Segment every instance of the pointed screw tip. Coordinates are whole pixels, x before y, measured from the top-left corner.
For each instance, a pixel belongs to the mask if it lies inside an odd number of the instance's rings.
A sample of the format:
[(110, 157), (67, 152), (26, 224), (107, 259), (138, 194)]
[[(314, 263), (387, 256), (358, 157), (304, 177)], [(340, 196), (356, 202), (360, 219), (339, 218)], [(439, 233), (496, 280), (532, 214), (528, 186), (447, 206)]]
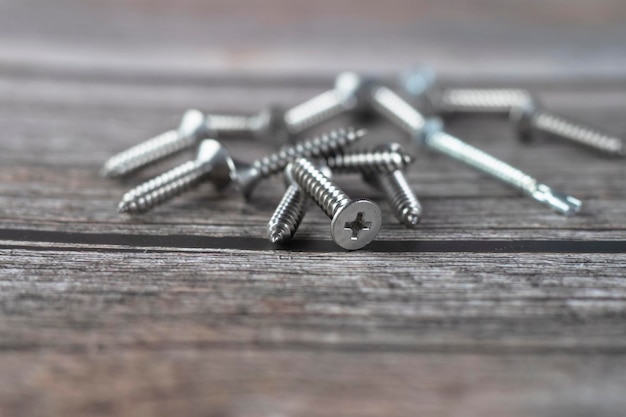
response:
[(270, 236), (270, 240), (272, 244), (282, 244), (285, 242), (285, 238), (283, 234), (278, 232), (276, 233), (275, 233)]
[(421, 219), (421, 217), (419, 214), (413, 213), (415, 214), (411, 214), (406, 217), (406, 222), (405, 224), (409, 227), (416, 227), (419, 223)]

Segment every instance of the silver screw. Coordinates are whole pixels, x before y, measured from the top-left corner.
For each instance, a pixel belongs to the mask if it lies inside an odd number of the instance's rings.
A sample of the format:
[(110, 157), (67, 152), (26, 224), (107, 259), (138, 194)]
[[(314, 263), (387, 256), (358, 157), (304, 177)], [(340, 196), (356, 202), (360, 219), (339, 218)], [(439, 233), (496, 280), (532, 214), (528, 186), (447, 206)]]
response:
[(403, 171), (412, 161), (411, 156), (397, 143), (379, 145), (374, 150), (335, 155), (327, 159), (328, 166), (336, 172), (361, 172), (367, 182), (382, 190), (394, 211), (394, 214), (399, 221), (408, 227), (416, 227), (421, 218), (422, 208), (417, 198), (409, 186)]
[(343, 72), (336, 77), (334, 88), (310, 99), (301, 104), (286, 111), (284, 117), (284, 122), (290, 134), (295, 135), (300, 133), (316, 125), (349, 111), (356, 109), (361, 101), (359, 97), (359, 92), (361, 88), (360, 79), (351, 72)]
[(256, 186), (261, 180), (281, 171), (291, 160), (301, 156), (318, 157), (329, 156), (363, 137), (366, 131), (348, 128), (335, 130), (330, 132), (282, 149), (278, 152), (257, 160), (250, 164), (234, 160), (223, 145), (218, 140), (210, 139), (202, 141), (196, 160), (187, 162), (127, 192), (118, 207), (118, 212), (139, 213), (147, 211), (196, 186), (206, 180), (210, 181), (220, 190), (233, 183), (248, 199)]
[(382, 215), (378, 206), (373, 202), (366, 199), (352, 200), (309, 161), (303, 157), (293, 162), (292, 171), (293, 177), (299, 186), (318, 204), (331, 220), (331, 235), (334, 241), (344, 249), (353, 250), (359, 249), (370, 243), (377, 235), (382, 223)]
[(196, 159), (185, 163), (136, 187), (125, 194), (118, 207), (118, 212), (134, 214), (145, 212), (173, 198), (207, 180), (211, 182), (220, 190), (231, 184), (236, 168), (235, 162), (219, 141), (212, 139), (204, 139), (199, 146)]
[(530, 94), (528, 90), (511, 88), (507, 89), (442, 89), (437, 83), (434, 71), (422, 68), (411, 72), (404, 77), (403, 82), (404, 89), (410, 94), (418, 99), (428, 111), (440, 114), (473, 113), (491, 113), (508, 115), (516, 127), (517, 136), (522, 140), (528, 141), (539, 133), (545, 133), (583, 146), (609, 156), (626, 156), (626, 145), (622, 139), (601, 132), (583, 125), (549, 113), (542, 109), (539, 101)]
[(365, 129), (356, 130), (352, 128), (346, 128), (344, 129), (337, 129), (310, 139), (291, 145), (284, 147), (277, 152), (257, 160), (249, 165), (239, 164), (237, 172), (237, 187), (248, 200), (251, 196), (253, 191), (261, 180), (284, 169), (289, 162), (298, 157), (319, 158), (324, 158), (335, 154), (339, 151), (361, 139), (366, 133)]
[(626, 145), (622, 139), (608, 135), (599, 131), (584, 126), (556, 115), (551, 114), (540, 109), (532, 102), (528, 102), (524, 104), (514, 107), (510, 113), (510, 120), (514, 123), (519, 138), (525, 141), (529, 141), (539, 133), (543, 133), (575, 143), (609, 156), (620, 157), (626, 156)]
[[(291, 174), (291, 163), (284, 169), (287, 189), (275, 211), (268, 222), (267, 229), (267, 234), (270, 241), (275, 244), (284, 244), (292, 239), (305, 215), (309, 199), (306, 194), (294, 180)], [(320, 166), (319, 169), (326, 177), (330, 178), (332, 174), (329, 168), (325, 166)]]
[(197, 110), (189, 110), (185, 113), (177, 130), (170, 130), (115, 155), (105, 162), (101, 175), (108, 178), (116, 178), (125, 176), (176, 154), (195, 145), (205, 138), (212, 137), (224, 138), (241, 136), (246, 137), (264, 138), (281, 131), (282, 114), (278, 108), (268, 108), (253, 116), (215, 115), (205, 115)]
[(534, 98), (527, 90), (514, 88), (492, 89), (474, 89), (460, 88), (444, 89), (439, 85), (435, 71), (427, 67), (410, 71), (402, 77), (402, 87), (412, 97), (418, 100), (419, 106), (430, 113), (447, 115), (460, 113), (483, 114), (497, 114), (508, 115), (513, 108), (534, 102)]
[(424, 144), (430, 149), (434, 150), (476, 169), (524, 192), (536, 200), (549, 206), (554, 210), (562, 214), (571, 215), (579, 211), (581, 207), (581, 202), (575, 198), (553, 190), (512, 166), (444, 132), (441, 121), (437, 119), (433, 119), (427, 123), (421, 114), (405, 100), (386, 86), (378, 84), (372, 88), (372, 104), (374, 108), (412, 136), (418, 144)]

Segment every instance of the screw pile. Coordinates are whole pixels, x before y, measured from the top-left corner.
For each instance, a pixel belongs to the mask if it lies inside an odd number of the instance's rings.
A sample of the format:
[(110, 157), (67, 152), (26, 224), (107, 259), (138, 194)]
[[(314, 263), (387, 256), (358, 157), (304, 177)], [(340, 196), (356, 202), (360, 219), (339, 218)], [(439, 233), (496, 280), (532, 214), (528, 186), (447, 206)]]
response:
[[(626, 147), (622, 140), (547, 112), (527, 90), (516, 88), (494, 89), (443, 89), (432, 72), (422, 69), (410, 73), (402, 79), (400, 89), (411, 98), (406, 99), (394, 89), (379, 80), (349, 72), (338, 74), (333, 88), (299, 105), (284, 110), (270, 106), (252, 116), (205, 113), (192, 109), (185, 113), (179, 126), (115, 155), (106, 162), (101, 172), (107, 178), (127, 177), (146, 167), (160, 162), (186, 150), (197, 148), (195, 158), (135, 187), (124, 195), (118, 207), (119, 212), (133, 214), (145, 212), (206, 181), (220, 190), (234, 189), (248, 200), (261, 179), (284, 172), (286, 191), (267, 224), (267, 237), (274, 244), (287, 244), (294, 236), (312, 200), (331, 220), (331, 237), (340, 247), (350, 250), (361, 249), (375, 238), (383, 222), (381, 208), (369, 199), (352, 199), (332, 181), (333, 175), (357, 173), (384, 196), (392, 213), (406, 228), (416, 228), (422, 216), (422, 207), (405, 174), (415, 159), (399, 144), (382, 142), (377, 146), (356, 151), (350, 147), (366, 134), (365, 130), (346, 127), (296, 142), (291, 141), (303, 132), (342, 114), (379, 116), (395, 125), (407, 134), (409, 142), (454, 159), (512, 187), (561, 214), (572, 215), (580, 210), (581, 202), (575, 198), (554, 190), (531, 176), (446, 132), (440, 119), (425, 116), (422, 111), (439, 115), (468, 114), (507, 115), (515, 127), (518, 137), (526, 140), (542, 132), (611, 156), (626, 156)], [(225, 145), (232, 138), (289, 141), (279, 151), (249, 163), (235, 159)]]

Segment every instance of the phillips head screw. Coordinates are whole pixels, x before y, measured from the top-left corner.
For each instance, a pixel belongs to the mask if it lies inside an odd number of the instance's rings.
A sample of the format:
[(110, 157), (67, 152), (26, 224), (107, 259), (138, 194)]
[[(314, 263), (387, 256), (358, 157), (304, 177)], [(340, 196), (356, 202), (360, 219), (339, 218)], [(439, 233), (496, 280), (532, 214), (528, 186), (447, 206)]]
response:
[(294, 161), (292, 167), (292, 176), (296, 182), (307, 194), (331, 219), (331, 237), (341, 247), (348, 250), (354, 250), (362, 248), (371, 242), (379, 232), (382, 222), (382, 215), (379, 207), (373, 202), (366, 199), (352, 200), (308, 160), (303, 157)]

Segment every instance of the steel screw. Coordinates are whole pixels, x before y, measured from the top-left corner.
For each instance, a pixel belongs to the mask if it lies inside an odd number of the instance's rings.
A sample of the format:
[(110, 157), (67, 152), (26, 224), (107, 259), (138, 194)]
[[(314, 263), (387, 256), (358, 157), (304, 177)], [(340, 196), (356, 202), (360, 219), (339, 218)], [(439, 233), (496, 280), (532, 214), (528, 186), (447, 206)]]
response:
[(362, 138), (366, 133), (365, 129), (356, 130), (352, 127), (343, 129), (337, 129), (310, 139), (291, 145), (284, 147), (277, 152), (257, 160), (249, 165), (239, 164), (237, 172), (237, 186), (248, 200), (251, 196), (253, 191), (261, 180), (284, 169), (289, 162), (298, 157), (319, 158), (323, 158), (328, 157), (349, 146)]
[(626, 156), (626, 145), (622, 139), (605, 134), (577, 123), (541, 110), (533, 102), (529, 102), (522, 105), (517, 106), (511, 109), (510, 116), (510, 120), (514, 123), (519, 138), (525, 141), (529, 141), (538, 133), (543, 133), (575, 143), (599, 152), (609, 156), (620, 157)]
[[(270, 241), (275, 244), (283, 244), (291, 240), (298, 228), (306, 212), (309, 199), (306, 194), (294, 180), (291, 173), (292, 166), (291, 163), (286, 167), (284, 172), (287, 188), (279, 204), (270, 219), (267, 226), (267, 234)], [(323, 165), (318, 168), (326, 177), (330, 178), (332, 174), (329, 168)]]
[(367, 151), (336, 155), (327, 159), (327, 163), (330, 168), (338, 172), (358, 172), (362, 173), (366, 181), (382, 190), (393, 209), (396, 217), (399, 221), (408, 227), (416, 227), (420, 220), (422, 210), (421, 205), (408, 184), (403, 171), (412, 161), (411, 156), (397, 143), (380, 145), (372, 151)]
[(513, 88), (503, 89), (443, 89), (437, 85), (435, 72), (429, 69), (419, 69), (409, 73), (403, 80), (404, 89), (414, 97), (418, 98), (429, 111), (439, 114), (472, 113), (491, 113), (508, 115), (516, 127), (518, 138), (525, 141), (529, 141), (538, 133), (545, 133), (586, 147), (609, 156), (626, 156), (626, 146), (623, 140), (584, 126), (580, 124), (549, 113), (542, 109), (539, 101), (526, 90)]
[(370, 243), (377, 235), (382, 223), (382, 215), (378, 206), (373, 202), (366, 199), (352, 200), (309, 161), (303, 157), (293, 162), (292, 171), (293, 177), (297, 183), (323, 210), (331, 219), (331, 236), (336, 243), (343, 248), (350, 250), (360, 249)]
[(208, 179), (220, 190), (233, 183), (248, 199), (256, 186), (261, 180), (281, 171), (291, 160), (301, 156), (314, 157), (325, 157), (333, 154), (358, 140), (365, 135), (365, 131), (348, 128), (336, 130), (284, 148), (278, 152), (257, 160), (250, 164), (234, 160), (223, 145), (219, 141), (212, 139), (205, 140), (201, 143), (196, 160), (185, 163), (139, 186), (125, 194), (118, 208), (119, 212), (137, 213), (144, 212), (169, 200)]
[(474, 168), (514, 187), (523, 191), (536, 200), (546, 204), (559, 213), (567, 215), (572, 215), (579, 211), (582, 203), (576, 198), (554, 191), (521, 171), (502, 161), (444, 132), (441, 121), (437, 119), (432, 119), (427, 123), (421, 114), (405, 100), (390, 89), (382, 85), (378, 85), (372, 88), (372, 100), (374, 108), (412, 136), (418, 145), (425, 144), (428, 148), (436, 151)]
[(106, 161), (101, 173), (106, 178), (116, 178), (128, 175), (192, 147), (204, 139), (210, 137), (226, 138), (231, 137), (246, 137), (265, 138), (273, 134), (278, 134), (281, 130), (282, 112), (276, 108), (268, 108), (253, 116), (215, 115), (205, 115), (197, 110), (188, 110), (184, 115), (178, 129), (168, 131), (117, 154)]
[(355, 73), (349, 72), (343, 72), (336, 77), (334, 88), (322, 93), (287, 111), (284, 117), (284, 121), (288, 131), (294, 135), (298, 134), (309, 128), (349, 111), (357, 109), (362, 103), (361, 93), (362, 85), (360, 79)]
[(536, 101), (527, 90), (514, 88), (492, 89), (470, 89), (462, 88), (444, 89), (439, 85), (435, 71), (430, 68), (426, 67), (413, 70), (404, 75), (402, 79), (402, 85), (404, 90), (413, 97), (417, 99), (419, 104), (428, 112), (436, 114), (479, 113), (508, 115), (514, 107), (522, 106)]
[(125, 194), (118, 207), (118, 212), (134, 214), (145, 212), (173, 198), (207, 180), (211, 182), (220, 190), (231, 184), (236, 168), (235, 162), (219, 141), (212, 139), (205, 139), (199, 146), (196, 159), (185, 163), (136, 187)]

